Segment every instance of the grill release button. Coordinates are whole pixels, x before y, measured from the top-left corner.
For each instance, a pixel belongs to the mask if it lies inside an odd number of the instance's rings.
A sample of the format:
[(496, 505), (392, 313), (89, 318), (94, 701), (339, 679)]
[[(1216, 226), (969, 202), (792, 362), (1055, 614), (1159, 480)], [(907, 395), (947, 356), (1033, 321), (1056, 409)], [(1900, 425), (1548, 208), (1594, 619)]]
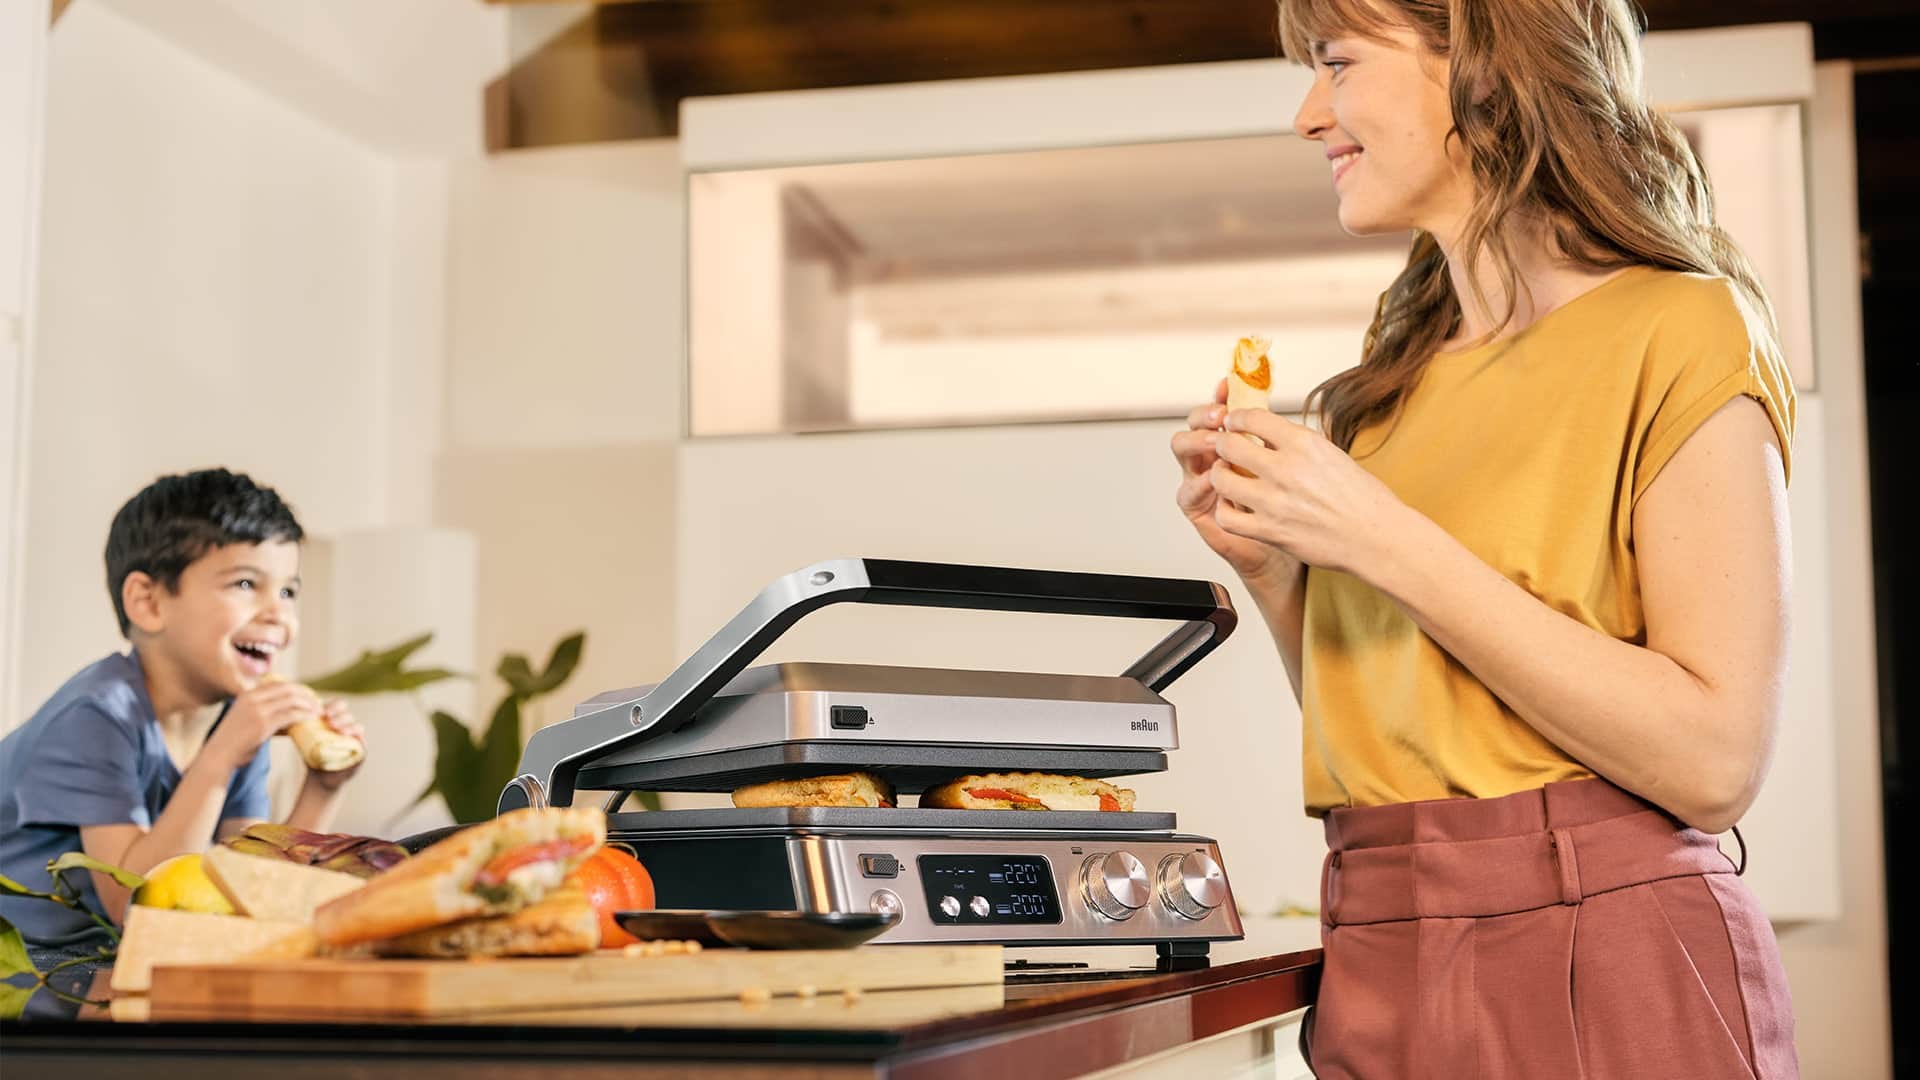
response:
[(832, 729), (847, 730), (864, 730), (869, 724), (868, 712), (864, 707), (856, 706), (832, 705), (830, 709), (830, 725)]
[(863, 854), (858, 857), (863, 876), (869, 878), (896, 878), (900, 871), (900, 863), (894, 856), (881, 854)]

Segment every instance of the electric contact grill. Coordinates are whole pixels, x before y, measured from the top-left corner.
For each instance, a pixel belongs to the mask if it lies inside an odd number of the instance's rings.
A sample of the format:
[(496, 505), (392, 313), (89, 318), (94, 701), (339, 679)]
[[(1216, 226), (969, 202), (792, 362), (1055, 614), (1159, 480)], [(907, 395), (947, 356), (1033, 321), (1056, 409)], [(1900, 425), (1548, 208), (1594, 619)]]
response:
[[(633, 849), (654, 876), (659, 908), (898, 912), (902, 920), (877, 943), (1155, 944), (1163, 958), (1204, 958), (1208, 942), (1243, 936), (1218, 846), (1206, 837), (1177, 833), (1173, 812), (975, 810), (833, 807), (718, 808), (619, 813), (631, 792), (729, 792), (746, 784), (856, 771), (874, 772), (906, 796), (969, 773), (1033, 771), (1106, 778), (1162, 772), (1178, 742), (1174, 707), (1159, 693), (1229, 636), (1238, 619), (1223, 587), (1204, 581), (869, 559), (815, 563), (776, 580), (662, 682), (601, 693), (575, 707), (573, 717), (534, 733), (499, 808), (571, 805), (577, 791), (609, 791), (609, 838)], [(800, 619), (829, 604), (844, 602), (1168, 620), (1179, 625), (1119, 675), (1099, 676), (823, 663), (748, 665)]]

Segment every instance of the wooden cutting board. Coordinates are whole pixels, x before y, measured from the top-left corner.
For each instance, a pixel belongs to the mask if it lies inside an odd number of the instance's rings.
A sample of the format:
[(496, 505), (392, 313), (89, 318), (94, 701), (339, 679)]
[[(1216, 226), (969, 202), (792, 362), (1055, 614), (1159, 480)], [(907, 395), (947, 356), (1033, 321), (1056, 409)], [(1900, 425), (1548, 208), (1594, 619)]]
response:
[(155, 965), (149, 1003), (156, 1019), (178, 1012), (201, 1016), (216, 1014), (238, 1019), (301, 1016), (434, 1016), (499, 1010), (736, 998), (747, 990), (789, 995), (810, 986), (817, 993), (998, 984), (1003, 980), (1003, 948), (997, 945), (885, 945), (821, 951), (709, 950), (694, 954), (630, 957), (614, 950), (582, 957), (474, 960), (322, 959)]

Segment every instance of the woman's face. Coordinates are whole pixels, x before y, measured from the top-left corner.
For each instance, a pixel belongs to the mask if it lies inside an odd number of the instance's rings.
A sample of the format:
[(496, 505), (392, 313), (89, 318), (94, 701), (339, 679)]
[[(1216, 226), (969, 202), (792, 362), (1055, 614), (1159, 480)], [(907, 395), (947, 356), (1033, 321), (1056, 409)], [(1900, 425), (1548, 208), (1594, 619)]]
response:
[(1424, 50), (1412, 30), (1396, 27), (1379, 40), (1351, 35), (1315, 45), (1314, 82), (1293, 123), (1298, 135), (1324, 144), (1332, 171), (1342, 228), (1356, 236), (1421, 228), (1443, 239), (1452, 235), (1471, 205), (1472, 183), (1459, 141), (1446, 139), (1452, 126), (1447, 61)]

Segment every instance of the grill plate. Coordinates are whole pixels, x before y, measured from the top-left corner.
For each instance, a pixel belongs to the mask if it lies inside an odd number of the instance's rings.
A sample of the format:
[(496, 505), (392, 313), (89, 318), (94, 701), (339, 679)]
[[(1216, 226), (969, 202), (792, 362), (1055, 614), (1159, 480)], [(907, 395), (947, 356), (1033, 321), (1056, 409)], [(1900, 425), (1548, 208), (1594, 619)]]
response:
[[(914, 794), (969, 773), (1033, 771), (1101, 778), (1163, 772), (1167, 767), (1166, 754), (1162, 751), (925, 743), (872, 743), (839, 740), (786, 742), (672, 759), (583, 767), (576, 782), (579, 789), (727, 793), (748, 784), (864, 770), (885, 778), (901, 794)], [(1016, 811), (987, 811), (998, 815)]]
[(1169, 812), (1042, 811), (837, 807), (741, 808), (686, 809), (614, 814), (608, 818), (608, 836), (647, 835), (684, 830), (806, 827), (889, 831), (902, 829), (955, 830), (1133, 831), (1140, 832), (1170, 831), (1176, 827), (1176, 814)]

